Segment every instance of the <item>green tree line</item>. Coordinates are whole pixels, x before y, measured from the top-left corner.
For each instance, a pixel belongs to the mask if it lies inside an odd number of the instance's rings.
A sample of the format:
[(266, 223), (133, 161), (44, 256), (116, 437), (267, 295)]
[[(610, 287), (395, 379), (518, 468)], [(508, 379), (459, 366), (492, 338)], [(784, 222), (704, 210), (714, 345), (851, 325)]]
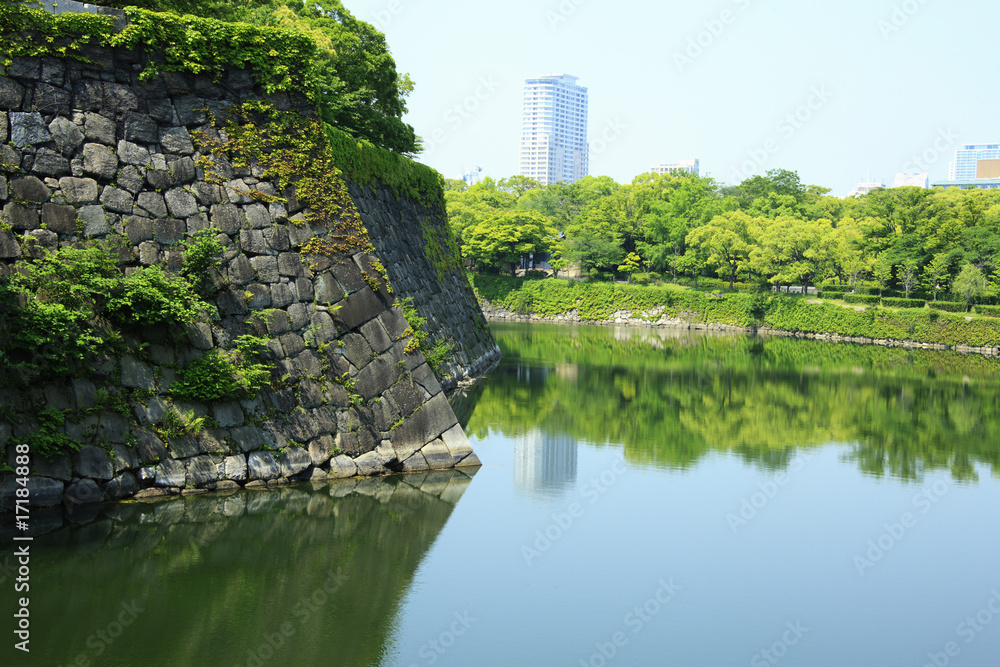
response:
[(485, 273), (513, 273), (522, 256), (550, 254), (552, 268), (579, 267), (584, 276), (648, 281), (658, 279), (674, 282), (717, 276), (733, 288), (739, 283), (757, 286), (815, 286), (827, 281), (850, 287), (866, 283), (906, 294), (926, 294), (930, 300), (951, 292), (968, 302), (997, 291), (1000, 250), (1000, 191), (908, 187), (876, 190), (867, 195), (843, 199), (831, 196), (826, 188), (802, 184), (796, 172), (779, 169), (749, 178), (737, 186), (723, 186), (711, 179), (686, 173), (644, 174), (623, 185), (605, 176), (544, 186), (521, 175), (498, 180), (487, 178), (471, 187), (461, 181), (446, 180), (446, 197), (451, 224), (475, 270)]

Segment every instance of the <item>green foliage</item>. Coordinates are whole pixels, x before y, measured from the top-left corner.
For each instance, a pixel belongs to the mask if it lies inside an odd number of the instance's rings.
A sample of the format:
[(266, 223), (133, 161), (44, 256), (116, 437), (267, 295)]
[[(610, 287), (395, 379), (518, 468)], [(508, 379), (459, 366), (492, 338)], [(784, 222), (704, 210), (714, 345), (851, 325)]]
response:
[(382, 33), (369, 24), (354, 18), (338, 0), (283, 4), (274, 0), (257, 3), (234, 3), (217, 0), (126, 0), (110, 4), (125, 6), (129, 24), (116, 35), (111, 16), (71, 13), (55, 14), (14, 4), (0, 4), (0, 33), (11, 47), (2, 54), (5, 68), (14, 56), (54, 56), (87, 60), (87, 44), (146, 52), (139, 80), (148, 82), (160, 71), (206, 73), (218, 79), (227, 67), (251, 70), (267, 94), (283, 91), (301, 93), (314, 105), (320, 118), (354, 135), (398, 153), (414, 153), (420, 146), (412, 128), (401, 120), (406, 108), (404, 99), (413, 86), (408, 76), (398, 74)]
[(209, 284), (210, 272), (219, 266), (220, 262), (219, 257), (223, 252), (224, 248), (218, 239), (215, 231), (209, 228), (205, 228), (189, 236), (185, 243), (184, 260), (179, 274), (189, 281), (199, 294), (204, 294)]
[(380, 183), (391, 188), (397, 197), (421, 202), (434, 209), (443, 206), (443, 177), (433, 169), (378, 146), (362, 138), (356, 138), (332, 125), (326, 123), (324, 127), (334, 163), (350, 181), (359, 185), (374, 185)]
[[(903, 340), (950, 345), (993, 346), (1000, 344), (1000, 330), (990, 318), (972, 318), (915, 308), (893, 311), (879, 308), (873, 304), (861, 312), (832, 303), (810, 303), (809, 299), (772, 296), (766, 294), (736, 293), (720, 295), (672, 286), (648, 287), (629, 285), (581, 282), (551, 279), (541, 281), (495, 276), (474, 276), (473, 281), (478, 297), (492, 305), (523, 314), (534, 313), (547, 318), (576, 311), (583, 321), (608, 321), (619, 310), (630, 311), (633, 317), (654, 321), (664, 316), (680, 318), (689, 323), (723, 323), (751, 328), (763, 325), (776, 330), (877, 339)], [(962, 311), (965, 304), (952, 304)], [(943, 302), (929, 303), (932, 308)]]
[(210, 311), (210, 307), (200, 299), (191, 284), (182, 278), (166, 273), (157, 266), (148, 266), (136, 270), (126, 277), (107, 304), (108, 316), (127, 330), (159, 326), (182, 326), (197, 321)]
[(215, 348), (192, 362), (179, 372), (178, 380), (171, 388), (171, 394), (177, 399), (212, 402), (238, 398), (249, 398), (271, 384), (271, 365), (259, 360), (262, 349), (268, 340), (244, 334), (235, 340), (235, 349), (226, 351)]
[(426, 318), (420, 316), (410, 297), (397, 301), (397, 305), (402, 309), (409, 325), (408, 331), (404, 335), (412, 335), (411, 341), (407, 345), (405, 351), (409, 353), (420, 350), (431, 369), (438, 378), (442, 378), (442, 365), (450, 357), (452, 350), (452, 345), (443, 340), (439, 340), (432, 346), (430, 345), (429, 334), (426, 329)]
[(164, 327), (168, 330), (181, 329), (213, 310), (194, 291), (190, 283), (182, 277), (169, 274), (155, 266), (138, 268), (125, 277), (102, 242), (89, 242), (78, 247), (65, 247), (36, 259), (21, 261), (22, 270), (11, 277), (0, 278), (0, 298), (5, 314), (3, 325), (6, 335), (0, 336), (0, 357), (5, 363), (5, 382), (19, 384), (52, 377), (78, 374), (85, 371), (99, 353), (108, 354), (122, 348), (124, 332), (150, 327)]
[(817, 296), (822, 299), (844, 299), (845, 293), (841, 291), (836, 291), (825, 289), (819, 291)]
[(13, 440), (14, 444), (27, 444), (33, 455), (40, 455), (52, 462), (61, 455), (79, 451), (82, 445), (70, 438), (62, 432), (69, 410), (43, 409), (36, 414), (38, 426), (30, 435), (22, 440)]

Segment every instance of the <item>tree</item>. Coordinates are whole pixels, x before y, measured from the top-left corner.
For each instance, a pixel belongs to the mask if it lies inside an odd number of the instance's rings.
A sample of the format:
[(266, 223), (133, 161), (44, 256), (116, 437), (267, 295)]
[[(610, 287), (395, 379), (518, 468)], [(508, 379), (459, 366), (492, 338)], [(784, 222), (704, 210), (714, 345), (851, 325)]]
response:
[(886, 253), (882, 253), (877, 257), (873, 267), (873, 276), (879, 284), (879, 296), (881, 297), (883, 291), (892, 280), (893, 264)]
[(943, 289), (947, 289), (949, 279), (951, 275), (952, 253), (946, 253), (942, 252), (934, 256), (932, 260), (928, 265), (924, 273), (925, 286), (929, 289), (933, 291), (933, 300), (937, 301), (938, 292)]
[(977, 297), (982, 295), (984, 291), (985, 278), (981, 270), (971, 263), (966, 263), (953, 283), (952, 289), (953, 293), (965, 304), (966, 312), (968, 312), (970, 303)]
[(905, 298), (909, 298), (910, 292), (917, 283), (918, 285), (919, 270), (915, 261), (909, 260), (898, 266), (898, 274), (900, 283), (904, 290)]
[(640, 256), (633, 252), (628, 254), (623, 263), (617, 267), (617, 271), (626, 273), (628, 276), (628, 282), (631, 283), (632, 275), (638, 272), (642, 267), (642, 261)]
[(744, 213), (737, 211), (718, 216), (708, 224), (697, 228), (687, 236), (686, 243), (693, 248), (699, 248), (705, 252), (707, 265), (715, 268), (719, 276), (729, 279), (729, 290), (733, 289), (737, 274), (746, 264), (750, 250), (748, 239), (748, 230), (751, 223), (750, 217)]
[(466, 232), (466, 242), (462, 249), (463, 255), (473, 260), (478, 268), (487, 272), (499, 272), (506, 267), (513, 276), (521, 257), (528, 255), (537, 255), (550, 252), (556, 248), (557, 242), (554, 237), (555, 231), (547, 226), (545, 218), (536, 212), (503, 211), (488, 218)]

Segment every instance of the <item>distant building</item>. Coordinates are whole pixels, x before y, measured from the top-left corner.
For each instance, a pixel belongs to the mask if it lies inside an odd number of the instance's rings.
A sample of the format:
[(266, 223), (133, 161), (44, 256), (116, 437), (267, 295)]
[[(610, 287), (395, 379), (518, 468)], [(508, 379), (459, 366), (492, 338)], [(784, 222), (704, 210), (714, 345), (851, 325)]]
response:
[(912, 174), (897, 173), (895, 177), (894, 187), (917, 187), (925, 189), (929, 187), (929, 178), (928, 173)]
[(519, 157), (519, 174), (537, 180), (545, 185), (561, 182), (572, 183), (589, 174), (588, 117), (588, 89), (577, 84), (578, 77), (565, 74), (551, 74), (525, 80), (524, 90), (523, 123)]
[(659, 174), (663, 174), (684, 171), (699, 176), (700, 164), (699, 159), (682, 159), (670, 164), (665, 163), (651, 167), (650, 171)]
[(856, 195), (866, 195), (875, 190), (885, 188), (885, 184), (881, 182), (868, 181), (859, 183), (856, 190), (852, 192), (849, 196)]
[(994, 178), (990, 179), (977, 179), (940, 181), (932, 183), (930, 187), (941, 187), (943, 188), (956, 187), (963, 189), (982, 189), (987, 190), (996, 189), (1000, 189), (1000, 178)]
[(966, 144), (957, 148), (955, 152), (955, 159), (949, 164), (949, 181), (968, 181), (1000, 178), (1000, 144)]

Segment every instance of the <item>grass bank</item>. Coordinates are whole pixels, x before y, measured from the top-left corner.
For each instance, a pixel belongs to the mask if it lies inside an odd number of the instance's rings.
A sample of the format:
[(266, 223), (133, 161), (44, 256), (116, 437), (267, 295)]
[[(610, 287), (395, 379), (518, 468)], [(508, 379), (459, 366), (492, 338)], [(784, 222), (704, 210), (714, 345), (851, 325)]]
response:
[(890, 308), (849, 304), (841, 300), (820, 299), (746, 292), (718, 293), (672, 285), (644, 286), (551, 279), (532, 279), (476, 275), (470, 278), (487, 315), (500, 311), (555, 320), (561, 317), (592, 323), (608, 323), (621, 319), (653, 325), (704, 324), (721, 324), (751, 329), (766, 329), (797, 334), (836, 335), (844, 338), (901, 341), (958, 347), (987, 348), (1000, 346), (1000, 318), (944, 312), (928, 308)]

